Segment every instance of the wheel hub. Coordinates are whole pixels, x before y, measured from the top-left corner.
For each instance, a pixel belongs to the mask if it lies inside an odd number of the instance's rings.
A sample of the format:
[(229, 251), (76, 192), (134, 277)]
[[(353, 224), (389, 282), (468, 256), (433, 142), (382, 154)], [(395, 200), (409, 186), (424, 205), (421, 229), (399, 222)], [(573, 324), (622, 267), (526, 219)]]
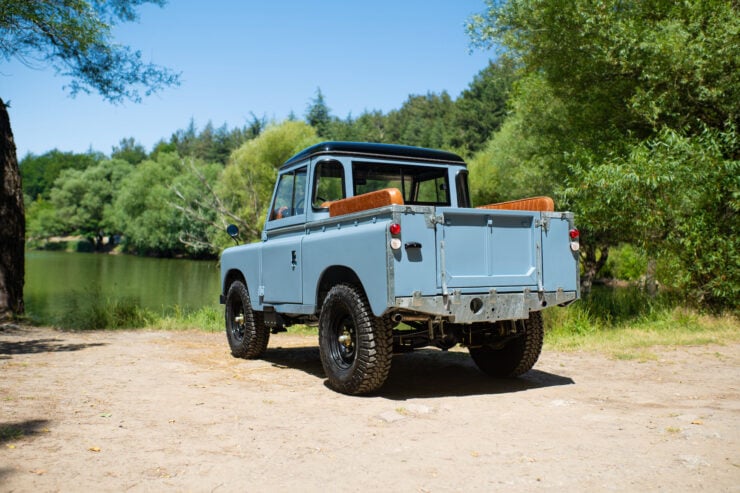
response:
[(346, 322), (337, 330), (336, 339), (337, 343), (335, 347), (336, 357), (346, 365), (352, 364), (355, 354), (355, 346), (353, 338), (353, 326), (348, 326)]
[(348, 348), (348, 349), (352, 347), (352, 338), (350, 332), (345, 329), (342, 334), (338, 336), (338, 342), (346, 348)]

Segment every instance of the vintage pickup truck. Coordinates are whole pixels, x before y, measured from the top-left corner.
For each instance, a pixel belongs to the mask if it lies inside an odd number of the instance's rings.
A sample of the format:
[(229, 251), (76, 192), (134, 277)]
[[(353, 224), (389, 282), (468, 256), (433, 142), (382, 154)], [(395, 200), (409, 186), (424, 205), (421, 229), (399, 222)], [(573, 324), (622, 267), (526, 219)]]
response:
[[(361, 394), (380, 389), (389, 374), (393, 354), (433, 345), (445, 350), (457, 344), (467, 347), (475, 363), (484, 373), (501, 377), (519, 376), (532, 368), (541, 351), (544, 332), (541, 309), (567, 305), (579, 298), (578, 262), (579, 236), (571, 212), (555, 212), (552, 199), (541, 197), (472, 208), (470, 201), (467, 166), (458, 155), (445, 151), (385, 144), (345, 142), (326, 142), (307, 148), (281, 166), (260, 242), (226, 248), (221, 257), (221, 301), (225, 306), (226, 333), (233, 356), (258, 359), (266, 349), (270, 335), (294, 324), (318, 325), (320, 356), (330, 387), (346, 394)], [(229, 226), (228, 233), (237, 238), (237, 228)]]

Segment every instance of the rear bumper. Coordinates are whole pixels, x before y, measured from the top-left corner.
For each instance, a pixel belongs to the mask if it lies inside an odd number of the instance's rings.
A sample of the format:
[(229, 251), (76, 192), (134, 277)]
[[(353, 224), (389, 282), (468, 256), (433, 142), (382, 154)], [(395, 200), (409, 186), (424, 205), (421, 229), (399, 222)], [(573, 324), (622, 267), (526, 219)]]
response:
[(454, 323), (494, 322), (500, 320), (515, 320), (528, 318), (530, 312), (539, 311), (550, 306), (565, 306), (578, 299), (577, 291), (534, 292), (527, 290), (520, 293), (500, 293), (493, 290), (485, 294), (462, 294), (458, 291), (453, 291), (449, 295), (429, 296), (416, 295), (409, 297), (395, 297), (395, 310), (404, 313), (418, 315), (428, 315), (434, 318), (442, 318)]

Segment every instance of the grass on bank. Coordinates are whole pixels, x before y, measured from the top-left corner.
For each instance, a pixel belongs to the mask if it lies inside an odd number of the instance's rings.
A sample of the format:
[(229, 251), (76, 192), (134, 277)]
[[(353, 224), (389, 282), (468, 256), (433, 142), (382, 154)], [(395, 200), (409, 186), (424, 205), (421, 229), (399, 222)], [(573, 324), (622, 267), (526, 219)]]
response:
[[(619, 359), (654, 359), (650, 347), (740, 343), (740, 319), (735, 315), (710, 315), (682, 307), (680, 303), (665, 294), (651, 300), (638, 288), (598, 289), (587, 297), (566, 308), (553, 308), (544, 311), (546, 331), (545, 343), (547, 349), (562, 351), (591, 351), (604, 353)], [(144, 309), (133, 299), (110, 300), (94, 295), (85, 297), (74, 296), (63, 316), (58, 320), (34, 320), (36, 324), (51, 325), (70, 330), (106, 330), (143, 328), (157, 330), (199, 330), (216, 333), (224, 330), (223, 306), (214, 305), (192, 310), (177, 306), (155, 311)], [(299, 326), (288, 329), (293, 333), (316, 335), (316, 329)]]
[(65, 297), (63, 314), (46, 318), (30, 315), (27, 320), (36, 325), (48, 325), (65, 330), (112, 330), (135, 329), (172, 330), (200, 330), (213, 332), (223, 330), (223, 307), (216, 305), (203, 307), (195, 310), (178, 306), (166, 307), (156, 311), (142, 307), (136, 298), (111, 299), (102, 297), (99, 293), (88, 291), (76, 291)]
[(635, 287), (595, 291), (589, 296), (564, 309), (545, 310), (544, 314), (546, 329), (545, 344), (547, 349), (563, 351), (590, 351), (604, 353), (618, 359), (634, 359), (645, 360), (657, 358), (649, 349), (660, 346), (667, 347), (734, 343), (740, 342), (740, 320), (736, 314), (710, 315), (685, 307), (665, 294), (652, 299)]

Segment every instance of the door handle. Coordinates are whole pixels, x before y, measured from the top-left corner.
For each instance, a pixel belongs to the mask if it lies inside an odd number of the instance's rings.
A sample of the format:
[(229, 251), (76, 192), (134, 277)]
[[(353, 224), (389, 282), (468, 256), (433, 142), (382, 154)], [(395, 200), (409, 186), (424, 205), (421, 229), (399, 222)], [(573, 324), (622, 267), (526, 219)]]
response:
[(291, 253), (291, 269), (295, 270), (295, 269), (297, 266), (297, 254), (295, 250), (294, 249)]

